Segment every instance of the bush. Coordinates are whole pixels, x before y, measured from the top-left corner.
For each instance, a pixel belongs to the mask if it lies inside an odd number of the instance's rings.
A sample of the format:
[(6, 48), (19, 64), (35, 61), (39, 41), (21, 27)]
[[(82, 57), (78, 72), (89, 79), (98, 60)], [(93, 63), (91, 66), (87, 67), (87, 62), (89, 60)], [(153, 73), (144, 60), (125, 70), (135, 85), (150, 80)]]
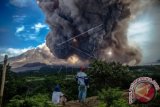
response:
[(124, 99), (123, 98), (122, 94), (123, 94), (122, 90), (121, 92), (119, 88), (113, 88), (115, 89), (111, 88), (106, 89), (108, 90), (102, 89), (101, 93), (100, 91), (98, 95), (99, 97), (99, 99), (101, 103), (100, 103), (99, 107), (129, 107), (129, 106), (128, 102)]
[(106, 107), (106, 103), (102, 102), (99, 102), (101, 103), (97, 106), (100, 107)]
[(97, 92), (97, 90), (99, 91), (104, 88), (109, 87), (120, 87), (126, 89), (130, 86), (130, 84), (133, 80), (134, 75), (132, 73), (127, 66), (123, 66), (122, 64), (113, 62), (112, 63), (108, 63), (101, 61), (96, 61), (98, 60), (94, 61), (93, 61), (90, 66), (91, 66), (89, 70), (87, 72), (89, 76), (90, 80), (90, 83), (91, 89), (95, 89)]
[(129, 107), (129, 105), (128, 103), (125, 99), (121, 98), (117, 99), (119, 100), (114, 100), (112, 105), (109, 107)]
[(47, 95), (43, 95), (39, 94), (31, 97), (27, 97), (23, 98), (19, 96), (13, 97), (12, 101), (11, 99), (10, 102), (7, 106), (8, 107), (55, 107), (52, 103), (51, 101), (50, 103), (48, 96)]

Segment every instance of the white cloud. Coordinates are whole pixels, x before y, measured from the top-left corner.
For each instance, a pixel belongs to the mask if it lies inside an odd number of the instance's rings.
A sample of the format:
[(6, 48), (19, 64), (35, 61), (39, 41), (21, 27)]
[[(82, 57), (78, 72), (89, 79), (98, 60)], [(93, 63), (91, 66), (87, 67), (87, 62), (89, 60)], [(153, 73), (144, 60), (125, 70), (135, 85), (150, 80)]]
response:
[(21, 27), (17, 27), (16, 29), (16, 33), (19, 33), (25, 30), (25, 27), (22, 25)]
[[(28, 36), (28, 40), (37, 40), (37, 36), (33, 34), (32, 36), (32, 34)], [(26, 39), (27, 39), (27, 38), (26, 37)]]
[(28, 51), (28, 50), (40, 48), (39, 49), (45, 48), (44, 49), (48, 51), (50, 50), (47, 48), (46, 47), (46, 43), (45, 42), (41, 44), (36, 47), (32, 47), (32, 46), (25, 48), (20, 49), (18, 48), (6, 48), (8, 49), (2, 48), (0, 50), (0, 61), (2, 61), (5, 55), (8, 55), (8, 57), (14, 57), (19, 55)]
[[(38, 33), (32, 32), (31, 31), (31, 30), (27, 28), (23, 25), (24, 26), (17, 27), (16, 29), (15, 36), (19, 37), (20, 38), (21, 38), (26, 41), (31, 40), (38, 40)], [(29, 26), (29, 28), (30, 28), (30, 27)]]
[(31, 0), (10, 0), (10, 4), (17, 7), (25, 7), (33, 5), (33, 2), (35, 1)]
[(4, 55), (8, 55), (8, 57), (12, 57), (17, 56), (25, 52), (34, 48), (35, 47), (29, 47), (21, 49), (15, 48), (10, 48), (4, 49), (0, 49), (0, 61), (3, 59)]
[(43, 43), (37, 46), (37, 48), (38, 48), (42, 49), (45, 45), (46, 47), (46, 42)]
[(42, 29), (44, 28), (49, 29), (48, 26), (39, 22), (40, 23), (37, 23), (33, 26), (30, 28), (33, 29), (37, 32), (38, 32)]
[(12, 17), (14, 22), (20, 23), (18, 22), (23, 22), (24, 20), (27, 16), (25, 15), (13, 15)]
[[(17, 27), (15, 32), (15, 36), (20, 38), (21, 39), (25, 40), (26, 41), (33, 40), (31, 41), (35, 41), (39, 42), (37, 41), (41, 42), (42, 40), (41, 36), (41, 32), (40, 32), (42, 29), (47, 31), (49, 28), (47, 25), (39, 22), (40, 23), (37, 23), (33, 25), (24, 25)], [(15, 17), (17, 17), (16, 15)]]
[(46, 54), (51, 54), (47, 46), (46, 47), (46, 42), (43, 43), (35, 47), (30, 46), (30, 47), (20, 49), (18, 48), (11, 48), (3, 49), (5, 48), (0, 48), (0, 61), (3, 61), (5, 55), (8, 55), (8, 57), (14, 57), (22, 54), (28, 51), (28, 50), (37, 49), (37, 48), (41, 49), (44, 48), (42, 49), (46, 51)]
[(19, 55), (33, 48), (34, 47), (29, 47), (27, 48), (19, 49), (13, 48), (9, 48), (5, 51), (8, 53), (10, 53), (14, 56)]

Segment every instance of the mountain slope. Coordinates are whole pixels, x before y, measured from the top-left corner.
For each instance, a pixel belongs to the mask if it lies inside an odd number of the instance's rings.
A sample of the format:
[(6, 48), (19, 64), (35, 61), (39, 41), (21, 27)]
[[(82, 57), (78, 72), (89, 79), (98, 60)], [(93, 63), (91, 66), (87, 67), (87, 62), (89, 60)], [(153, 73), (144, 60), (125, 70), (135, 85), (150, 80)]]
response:
[(12, 70), (16, 72), (24, 71), (29, 70), (35, 70), (39, 69), (44, 66), (49, 65), (66, 65), (77, 66), (77, 65), (79, 66), (87, 63), (80, 60), (75, 56), (74, 55), (68, 58), (67, 60), (61, 59), (56, 58), (50, 51), (48, 47), (47, 48), (46, 44), (44, 44), (36, 48), (29, 50), (26, 52), (20, 55), (15, 57), (9, 58), (9, 62), (12, 67)]
[[(15, 57), (9, 58), (9, 62), (12, 67), (12, 69), (14, 69), (22, 67), (27, 67), (25, 68), (30, 67), (30, 68), (33, 67), (47, 65), (55, 65), (66, 64), (66, 61), (64, 60), (58, 59), (55, 57), (54, 56), (50, 51), (46, 45), (45, 44), (41, 46), (34, 49), (29, 50), (26, 52), (20, 55)], [(30, 66), (28, 66), (26, 65), (30, 64)]]

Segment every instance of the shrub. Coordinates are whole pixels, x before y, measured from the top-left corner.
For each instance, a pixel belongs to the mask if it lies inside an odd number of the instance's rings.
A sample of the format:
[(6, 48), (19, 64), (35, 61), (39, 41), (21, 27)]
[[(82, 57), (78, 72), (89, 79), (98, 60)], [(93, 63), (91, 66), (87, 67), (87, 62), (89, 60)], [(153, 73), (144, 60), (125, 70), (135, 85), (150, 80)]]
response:
[(113, 62), (112, 63), (108, 63), (101, 61), (96, 60), (92, 62), (90, 66), (90, 70), (89, 68), (87, 72), (88, 74), (90, 79), (90, 83), (91, 89), (93, 89), (97, 91), (97, 90), (99, 91), (104, 88), (109, 87), (120, 87), (125, 89), (129, 89), (128, 88), (130, 84), (133, 80), (133, 76), (134, 76), (127, 66), (123, 66), (122, 64)]
[(43, 95), (39, 94), (31, 97), (27, 97), (23, 98), (18, 96), (12, 98), (14, 99), (10, 100), (10, 103), (6, 106), (9, 107), (55, 107), (49, 100), (48, 96), (47, 95)]
[(111, 88), (106, 89), (108, 90), (102, 89), (101, 93), (100, 91), (98, 95), (99, 97), (99, 99), (101, 103), (100, 103), (99, 107), (129, 107), (129, 106), (128, 102), (124, 99), (123, 98), (122, 94), (123, 94), (122, 90), (121, 92), (119, 88), (113, 88), (115, 89)]

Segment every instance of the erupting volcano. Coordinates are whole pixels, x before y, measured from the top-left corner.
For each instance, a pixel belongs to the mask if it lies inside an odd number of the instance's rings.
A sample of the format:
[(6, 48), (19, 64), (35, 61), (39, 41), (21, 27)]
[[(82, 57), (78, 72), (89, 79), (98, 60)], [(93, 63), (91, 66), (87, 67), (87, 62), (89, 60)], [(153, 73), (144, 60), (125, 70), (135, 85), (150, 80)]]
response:
[(46, 39), (46, 43), (48, 47), (53, 54), (55, 56), (61, 59), (73, 60), (68, 62), (74, 63), (78, 61), (77, 56), (81, 61), (86, 60), (90, 61), (92, 59), (99, 59), (107, 61), (114, 61), (124, 63), (129, 63), (134, 61), (133, 65), (138, 64), (141, 60), (141, 54), (138, 48), (133, 47), (128, 44), (127, 33), (128, 23), (132, 15), (132, 10), (136, 9), (133, 5), (137, 3), (135, 1), (129, 0), (72, 0), (37, 0), (38, 4), (45, 14), (46, 16), (46, 20), (51, 30), (48, 34)]
[[(108, 62), (112, 62), (113, 61), (122, 63), (124, 65), (135, 65), (150, 61), (150, 59), (156, 59), (158, 55), (156, 54), (160, 52), (156, 50), (160, 47), (155, 47), (155, 50), (151, 48), (153, 48), (154, 44), (142, 43), (150, 39), (150, 37), (155, 31), (155, 40), (158, 40), (158, 30), (155, 28), (160, 28), (154, 25), (157, 19), (153, 19), (156, 17), (160, 17), (157, 13), (159, 10), (159, 0), (36, 0), (38, 5), (42, 11), (45, 16), (45, 20), (49, 27), (49, 31), (46, 38), (45, 42), (42, 47), (38, 48), (32, 49), (20, 55), (10, 59), (10, 64), (14, 67), (20, 67), (25, 65), (29, 63), (42, 63), (48, 65), (70, 65), (74, 66), (87, 65), (89, 64), (91, 60), (96, 59)], [(153, 51), (156, 51), (155, 55), (148, 55), (148, 49), (150, 49)], [(38, 24), (38, 27), (45, 27), (44, 25)], [(138, 44), (132, 43), (135, 39)], [(19, 32), (21, 33), (23, 29), (23, 25)], [(143, 49), (146, 47), (147, 51)]]

